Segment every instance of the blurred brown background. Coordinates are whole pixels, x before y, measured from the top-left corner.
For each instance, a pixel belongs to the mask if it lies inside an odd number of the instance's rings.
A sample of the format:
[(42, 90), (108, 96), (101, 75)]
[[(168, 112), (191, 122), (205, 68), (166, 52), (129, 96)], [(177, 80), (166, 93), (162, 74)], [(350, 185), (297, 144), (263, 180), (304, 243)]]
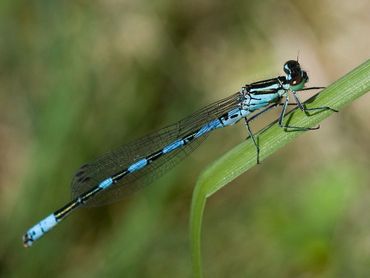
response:
[[(0, 6), (0, 276), (6, 277), (190, 277), (191, 271), (188, 226), (191, 196), (196, 178), (206, 166), (246, 137), (245, 128), (240, 125), (215, 132), (194, 154), (165, 176), (127, 200), (110, 206), (78, 211), (29, 249), (22, 248), (21, 235), (31, 226), (69, 200), (71, 177), (80, 165), (133, 139), (178, 120), (207, 104), (234, 93), (244, 84), (281, 74), (284, 61), (297, 58), (310, 75), (310, 86), (328, 85), (370, 57), (370, 2), (365, 0), (353, 1), (255, 1), (117, 1), (18, 1), (2, 0)], [(370, 277), (370, 184), (369, 125), (370, 95), (365, 96), (322, 123), (320, 131), (306, 133), (216, 194), (207, 204), (203, 232), (203, 252), (205, 277)], [(277, 116), (277, 110), (255, 124), (256, 129)]]

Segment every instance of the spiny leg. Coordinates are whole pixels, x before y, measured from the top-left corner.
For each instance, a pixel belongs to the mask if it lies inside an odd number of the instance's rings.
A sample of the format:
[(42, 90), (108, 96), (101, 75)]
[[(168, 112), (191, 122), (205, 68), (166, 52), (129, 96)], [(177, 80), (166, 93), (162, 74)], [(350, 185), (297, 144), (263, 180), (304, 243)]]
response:
[[(301, 110), (308, 116), (310, 116), (311, 115), (307, 112), (310, 111), (321, 111), (330, 110), (334, 112), (338, 112), (338, 110), (336, 110), (328, 106), (316, 107), (310, 108), (306, 108), (304, 104), (303, 105), (299, 98), (297, 94), (296, 95), (296, 91), (292, 91), (294, 97), (300, 110)], [(311, 88), (306, 88), (309, 89), (313, 89)]]
[(299, 89), (299, 91), (313, 90), (324, 89), (327, 87), (307, 87), (305, 88)]
[[(251, 117), (249, 119), (245, 118), (244, 118), (247, 129), (249, 134), (252, 139), (257, 151), (257, 164), (260, 164), (259, 157), (259, 151), (260, 151), (257, 140), (256, 140), (254, 135), (250, 128), (249, 123), (264, 113), (273, 108), (277, 106), (283, 105), (285, 104), (279, 103), (274, 103), (262, 110), (255, 114)], [(288, 103), (285, 105), (296, 105), (296, 103)]]
[[(286, 104), (282, 103), (275, 103), (273, 104), (272, 104), (264, 109), (255, 114), (247, 120), (249, 121), (247, 122), (251, 122), (252, 121), (258, 117), (265, 112), (266, 112), (271, 109), (278, 106), (282, 106)], [(298, 104), (294, 103), (288, 103), (285, 105), (292, 105), (296, 106)]]
[[(282, 105), (286, 106), (291, 105), (298, 105), (295, 103), (283, 103), (285, 104), (279, 103), (274, 103), (262, 110), (257, 113), (248, 119), (246, 118), (244, 118), (246, 127), (250, 136), (251, 137), (256, 148), (257, 154), (257, 164), (260, 164), (259, 157), (259, 153), (260, 151), (259, 146), (255, 137), (249, 125), (249, 123), (264, 113), (273, 108), (277, 106), (281, 106)], [(286, 107), (285, 108), (286, 110)]]
[[(314, 127), (313, 128), (307, 127), (302, 127), (286, 125), (283, 125), (283, 121), (285, 116), (287, 106), (289, 105), (289, 97), (290, 96), (286, 95), (281, 114), (280, 114), (278, 122), (279, 126), (286, 129), (290, 129), (290, 131), (302, 131), (315, 130), (320, 128), (320, 126)], [(299, 104), (297, 104), (298, 106), (299, 108)]]
[[(279, 103), (274, 103), (255, 114), (251, 117), (248, 120), (246, 117), (244, 118), (247, 129), (250, 136), (251, 137), (256, 148), (257, 154), (257, 164), (259, 164), (259, 152), (260, 150), (256, 139), (249, 125), (249, 121), (250, 122), (258, 117), (269, 110), (277, 106), (282, 105)], [(296, 105), (294, 102), (294, 104), (288, 103), (288, 105)]]
[[(245, 117), (244, 119), (249, 135), (251, 138), (256, 148), (257, 156), (257, 164), (260, 164), (259, 157), (259, 155), (260, 151), (259, 146), (252, 131), (251, 130), (248, 119)], [(262, 113), (257, 114), (259, 115)]]

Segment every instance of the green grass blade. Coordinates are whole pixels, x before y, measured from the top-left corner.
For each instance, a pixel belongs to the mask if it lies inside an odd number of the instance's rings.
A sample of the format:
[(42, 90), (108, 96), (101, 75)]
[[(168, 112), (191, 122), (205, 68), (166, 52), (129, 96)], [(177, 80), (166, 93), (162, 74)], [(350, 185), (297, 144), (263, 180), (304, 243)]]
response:
[[(256, 164), (256, 152), (252, 140), (248, 140), (235, 147), (209, 166), (199, 177), (193, 193), (191, 208), (190, 227), (190, 236), (192, 252), (192, 260), (194, 277), (202, 277), (201, 252), (201, 228), (203, 213), (207, 198), (234, 179), (252, 167)], [(338, 110), (356, 99), (370, 90), (370, 60), (367, 61), (344, 76), (325, 89), (319, 94), (305, 103), (308, 108), (312, 107), (329, 106)], [(286, 132), (275, 123), (258, 134), (258, 139), (261, 151), (260, 156), (261, 161), (279, 149), (287, 144), (303, 132)], [(324, 111), (308, 117), (302, 112), (298, 110), (294, 110), (286, 117), (285, 122), (289, 121), (289, 125), (298, 126), (311, 127), (316, 126), (323, 120), (335, 112), (329, 111)]]

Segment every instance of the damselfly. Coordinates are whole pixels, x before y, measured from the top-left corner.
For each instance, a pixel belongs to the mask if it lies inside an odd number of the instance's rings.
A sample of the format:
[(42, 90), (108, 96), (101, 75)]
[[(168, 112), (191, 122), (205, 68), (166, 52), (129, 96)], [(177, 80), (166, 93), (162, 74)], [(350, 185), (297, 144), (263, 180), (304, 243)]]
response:
[(308, 78), (307, 73), (302, 70), (298, 61), (291, 60), (284, 63), (284, 71), (286, 75), (245, 85), (240, 91), (226, 98), (207, 106), (195, 113), (178, 122), (124, 146), (117, 150), (104, 155), (93, 162), (81, 166), (75, 175), (72, 182), (72, 201), (42, 220), (27, 231), (23, 238), (24, 245), (27, 247), (51, 229), (73, 211), (80, 207), (97, 206), (111, 203), (123, 197), (143, 184), (165, 172), (193, 150), (205, 139), (208, 133), (216, 129), (232, 125), (243, 119), (249, 135), (255, 145), (257, 153), (257, 163), (259, 163), (259, 147), (250, 127), (250, 121), (272, 108), (281, 105), (282, 109), (278, 122), (281, 127), (293, 131), (301, 131), (317, 129), (320, 127), (303, 127), (284, 125), (283, 121), (289, 101), (289, 91), (293, 96), (297, 106), (309, 116), (308, 111), (319, 110), (335, 110), (329, 107), (306, 108), (299, 99), (297, 91), (312, 89), (320, 89), (321, 87), (304, 88)]

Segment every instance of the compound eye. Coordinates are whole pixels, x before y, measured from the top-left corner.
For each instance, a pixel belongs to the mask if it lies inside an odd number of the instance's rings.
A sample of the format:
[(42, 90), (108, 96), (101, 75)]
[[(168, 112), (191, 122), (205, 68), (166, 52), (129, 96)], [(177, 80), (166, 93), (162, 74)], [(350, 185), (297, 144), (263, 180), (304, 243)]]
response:
[(284, 65), (284, 71), (286, 74), (290, 74), (294, 73), (293, 74), (300, 71), (300, 65), (297, 61), (293, 60), (291, 60), (287, 61)]

